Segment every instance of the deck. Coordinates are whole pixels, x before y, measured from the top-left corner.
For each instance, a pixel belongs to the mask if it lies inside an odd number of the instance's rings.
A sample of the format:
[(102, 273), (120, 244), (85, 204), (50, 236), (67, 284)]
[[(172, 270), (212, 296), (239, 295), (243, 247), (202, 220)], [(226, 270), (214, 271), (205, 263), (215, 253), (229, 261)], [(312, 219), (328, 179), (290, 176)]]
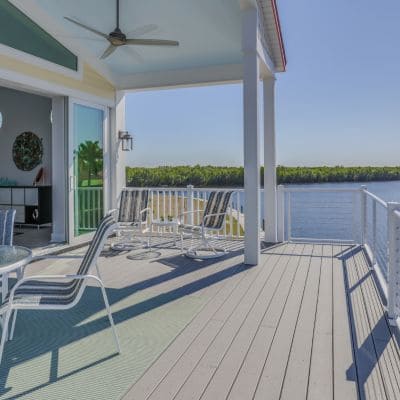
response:
[[(29, 315), (24, 314), (17, 323), (16, 338), (6, 348), (6, 364), (1, 368), (2, 398), (51, 399), (132, 399), (139, 400), (238, 399), (400, 399), (400, 351), (396, 334), (387, 322), (381, 296), (362, 249), (350, 246), (288, 243), (264, 249), (260, 265), (256, 267), (243, 266), (242, 242), (230, 242), (231, 254), (220, 261), (196, 261), (187, 259), (162, 240), (151, 254), (141, 250), (120, 254), (106, 252), (99, 263), (103, 278), (106, 283), (123, 349), (122, 355), (114, 355), (111, 336), (96, 288), (92, 288), (76, 309), (66, 312), (61, 320), (55, 313)], [(32, 265), (30, 273), (49, 273), (55, 269), (44, 261)], [(57, 273), (73, 267), (57, 261)], [(48, 325), (43, 337), (43, 323), (50, 324), (51, 336)], [(25, 330), (33, 326), (28, 339)]]

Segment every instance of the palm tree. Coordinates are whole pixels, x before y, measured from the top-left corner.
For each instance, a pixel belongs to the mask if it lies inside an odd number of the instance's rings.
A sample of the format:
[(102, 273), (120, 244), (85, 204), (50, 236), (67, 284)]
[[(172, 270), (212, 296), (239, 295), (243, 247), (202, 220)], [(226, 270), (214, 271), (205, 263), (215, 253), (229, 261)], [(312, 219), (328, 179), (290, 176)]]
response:
[(85, 171), (87, 176), (88, 186), (91, 186), (91, 180), (93, 175), (97, 176), (102, 169), (103, 165), (103, 152), (100, 146), (98, 141), (86, 141), (80, 144), (77, 153), (79, 169), (79, 176), (83, 178)]

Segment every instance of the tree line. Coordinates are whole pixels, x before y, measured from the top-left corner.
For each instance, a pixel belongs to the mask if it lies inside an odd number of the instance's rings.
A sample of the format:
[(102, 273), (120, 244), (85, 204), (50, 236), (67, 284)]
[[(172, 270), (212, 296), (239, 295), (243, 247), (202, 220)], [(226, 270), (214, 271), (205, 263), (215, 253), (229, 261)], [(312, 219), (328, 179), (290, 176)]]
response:
[[(244, 179), (244, 171), (243, 167), (229, 167), (207, 166), (194, 165), (196, 166), (165, 166), (146, 168), (148, 167), (126, 167), (126, 180), (128, 186), (143, 187), (158, 187), (162, 186), (179, 187), (184, 187), (190, 184), (196, 187), (242, 187)], [(328, 167), (295, 167), (277, 166), (277, 180), (278, 184), (324, 183), (327, 182), (357, 182), (380, 181), (400, 180), (400, 167), (346, 167), (342, 166)], [(260, 180), (262, 186), (264, 170), (262, 166), (260, 169)]]

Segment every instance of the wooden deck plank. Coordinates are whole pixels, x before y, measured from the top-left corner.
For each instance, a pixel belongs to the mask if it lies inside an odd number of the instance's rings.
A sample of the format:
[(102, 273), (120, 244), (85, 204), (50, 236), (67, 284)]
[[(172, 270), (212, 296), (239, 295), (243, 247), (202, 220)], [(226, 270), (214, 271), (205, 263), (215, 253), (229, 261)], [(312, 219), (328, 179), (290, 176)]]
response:
[(343, 264), (340, 258), (343, 253), (349, 249), (343, 246), (332, 246), (333, 289), (333, 376), (334, 398), (336, 400), (348, 399), (349, 400), (357, 399), (358, 395), (356, 379), (356, 372), (353, 363), (353, 353), (346, 295), (343, 270)]
[(317, 246), (314, 246), (310, 262), (310, 266), (309, 277), (306, 284), (305, 292), (299, 315), (299, 318), (293, 341), (291, 352), (288, 361), (285, 378), (283, 383), (281, 399), (306, 399), (309, 375), (315, 319), (317, 308), (322, 258), (319, 256)]
[(260, 376), (278, 325), (287, 301), (288, 295), (293, 284), (304, 247), (302, 251), (298, 251), (297, 256), (293, 256), (288, 257), (288, 268), (283, 278), (280, 282), (276, 292), (272, 299), (268, 312), (264, 316), (250, 347), (241, 365), (228, 395), (228, 398), (232, 400), (237, 399), (249, 399), (253, 397)]
[(312, 400), (317, 399), (333, 399), (333, 375), (332, 334), (332, 259), (331, 246), (325, 244), (322, 248), (322, 257), (320, 282), (313, 341), (308, 390), (308, 399)]
[(388, 399), (400, 399), (400, 390), (399, 386), (400, 380), (400, 366), (398, 348), (397, 343), (390, 329), (373, 277), (372, 271), (369, 267), (364, 252), (359, 251), (354, 257), (359, 280), (362, 281), (361, 289), (364, 301), (368, 306), (366, 310), (372, 338), (373, 340), (381, 373), (385, 386), (385, 388)]
[[(282, 280), (288, 268), (289, 262), (289, 257), (281, 257), (268, 281), (266, 282), (254, 303), (252, 309), (245, 315), (242, 323), (237, 330), (233, 338), (225, 330), (221, 331), (217, 339), (204, 356), (199, 365), (178, 395), (175, 399), (190, 399), (194, 398), (211, 399), (222, 399), (227, 396), (237, 374), (263, 318), (268, 311), (272, 300), (278, 289), (280, 281)], [(202, 392), (196, 392), (193, 388), (194, 381), (199, 389), (203, 389)]]
[[(206, 327), (191, 345), (165, 377), (150, 395), (149, 399), (154, 400), (158, 399), (163, 400), (169, 399), (174, 397), (196, 366), (198, 362), (209, 347), (230, 316), (235, 314), (238, 308), (241, 303), (246, 304), (246, 296), (253, 293), (255, 284), (259, 285), (270, 275), (270, 264), (267, 263), (266, 268), (259, 266), (257, 268), (258, 274), (242, 281), (232, 294), (228, 300), (212, 318)], [(271, 257), (281, 257), (281, 255), (271, 255)], [(294, 248), (292, 244), (288, 248)]]
[[(128, 391), (123, 399), (146, 399), (150, 394), (161, 381), (170, 369), (173, 364), (178, 360), (199, 334), (214, 315), (226, 302), (231, 297), (232, 293), (248, 274), (250, 279), (259, 272), (254, 268), (245, 269), (240, 273), (236, 274), (227, 280), (220, 283), (221, 289), (216, 291), (215, 296), (211, 297), (209, 302), (205, 306), (191, 322), (187, 327), (168, 347), (144, 374)], [(232, 261), (224, 261), (218, 264), (218, 269), (224, 266), (224, 264), (229, 265)], [(286, 245), (283, 245), (283, 252)]]
[(348, 281), (349, 301), (352, 331), (357, 373), (357, 381), (361, 400), (368, 399), (381, 399), (383, 400), (387, 398), (382, 377), (380, 371), (372, 337), (366, 314), (366, 306), (362, 295), (361, 284), (359, 280), (353, 255), (352, 253), (345, 261), (345, 265)]
[(291, 345), (298, 320), (298, 316), (304, 295), (310, 267), (310, 258), (311, 248), (305, 253), (309, 255), (301, 257), (298, 264), (298, 269), (292, 286), (287, 298), (287, 302), (277, 328), (276, 333), (273, 339), (271, 348), (266, 359), (261, 375), (256, 388), (256, 392), (254, 398), (256, 400), (265, 399), (266, 392), (273, 399), (278, 399), (280, 396), (288, 359), (290, 354)]
[[(207, 295), (210, 299), (192, 320), (125, 395), (124, 399), (147, 400), (185, 400), (198, 399), (207, 400), (296, 399), (379, 400), (400, 398), (400, 348), (385, 318), (385, 310), (373, 279), (369, 272), (364, 253), (346, 253), (350, 247), (337, 245), (299, 244), (283, 244), (271, 249), (261, 256), (262, 265), (245, 270), (194, 294), (200, 296)], [(223, 260), (200, 270), (177, 276), (148, 289), (155, 294), (202, 278), (232, 266), (232, 260)], [(142, 270), (143, 275), (152, 279), (148, 271)]]

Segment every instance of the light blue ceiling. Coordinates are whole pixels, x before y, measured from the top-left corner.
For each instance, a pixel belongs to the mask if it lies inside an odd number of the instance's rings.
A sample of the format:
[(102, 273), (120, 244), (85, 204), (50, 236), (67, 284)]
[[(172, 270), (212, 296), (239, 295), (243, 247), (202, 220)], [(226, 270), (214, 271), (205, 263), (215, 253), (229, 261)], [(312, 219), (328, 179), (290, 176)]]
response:
[[(176, 48), (166, 48), (145, 46), (124, 47), (119, 49), (107, 59), (101, 61), (115, 74), (126, 75), (143, 72), (158, 71), (226, 64), (241, 63), (241, 22), (239, 0), (120, 0), (121, 16), (120, 26), (125, 34), (138, 27), (149, 24), (157, 24), (158, 30), (140, 37), (179, 40), (180, 46)], [(109, 44), (105, 40), (65, 20), (62, 16), (68, 16), (107, 34), (115, 28), (115, 0), (36, 0), (36, 4), (60, 26), (58, 40), (65, 40), (71, 44), (78, 44), (93, 56), (99, 58)]]

